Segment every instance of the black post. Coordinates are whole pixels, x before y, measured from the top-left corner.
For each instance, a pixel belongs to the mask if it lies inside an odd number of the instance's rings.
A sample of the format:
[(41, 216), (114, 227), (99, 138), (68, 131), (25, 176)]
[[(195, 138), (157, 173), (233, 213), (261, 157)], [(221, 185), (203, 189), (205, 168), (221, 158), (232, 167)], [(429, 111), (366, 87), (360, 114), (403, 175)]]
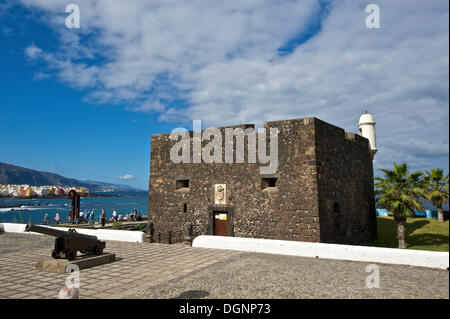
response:
[(71, 218), (71, 224), (74, 224), (75, 214), (75, 205), (76, 207), (75, 197), (72, 198), (72, 203)]
[(76, 210), (77, 218), (77, 223), (79, 222), (80, 206), (80, 197), (78, 193), (76, 193), (75, 197), (76, 195), (77, 206)]

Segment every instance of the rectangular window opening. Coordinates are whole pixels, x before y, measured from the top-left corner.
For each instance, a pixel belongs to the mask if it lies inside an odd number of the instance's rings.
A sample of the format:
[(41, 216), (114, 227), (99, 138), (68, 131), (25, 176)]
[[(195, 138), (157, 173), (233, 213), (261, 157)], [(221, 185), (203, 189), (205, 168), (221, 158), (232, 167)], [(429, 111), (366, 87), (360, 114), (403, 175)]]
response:
[(262, 178), (262, 189), (265, 189), (269, 187), (277, 187), (277, 182), (278, 178)]
[(176, 189), (189, 188), (189, 179), (181, 179), (176, 181)]
[(185, 202), (183, 205), (183, 213), (187, 213), (187, 205)]
[(340, 208), (339, 203), (334, 203), (333, 206), (334, 210), (334, 214), (340, 214)]

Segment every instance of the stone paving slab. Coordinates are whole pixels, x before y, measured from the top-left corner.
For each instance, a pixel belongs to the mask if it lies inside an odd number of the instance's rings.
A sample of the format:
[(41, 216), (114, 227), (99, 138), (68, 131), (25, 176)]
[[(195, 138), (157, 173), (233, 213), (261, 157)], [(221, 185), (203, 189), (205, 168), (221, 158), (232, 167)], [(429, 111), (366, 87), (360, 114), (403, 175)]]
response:
[(403, 299), (408, 298), (449, 299), (449, 272), (445, 270), (397, 265), (378, 264), (379, 278), (379, 288), (368, 288), (365, 283), (370, 273), (366, 272), (366, 267), (373, 264), (361, 262), (322, 259), (266, 254), (250, 253), (243, 253), (186, 275), (147, 289), (137, 289), (131, 293), (127, 292), (121, 295), (122, 298), (143, 299), (167, 298), (184, 299), (194, 298), (235, 299), (245, 298), (254, 299), (333, 299), (337, 298), (354, 299)]
[[(172, 245), (151, 243), (132, 243), (107, 241), (107, 250), (116, 254), (116, 262), (81, 270), (80, 275), (80, 298), (84, 295), (94, 298), (114, 298), (138, 288), (142, 289), (151, 287), (205, 267), (209, 264), (217, 262), (239, 254), (238, 252), (206, 249), (198, 249), (183, 245)], [(0, 236), (0, 298), (56, 298), (60, 289), (64, 286), (67, 275), (47, 272), (35, 269), (36, 262), (49, 256), (54, 244), (53, 238), (39, 235), (5, 233)]]
[[(83, 270), (80, 274), (80, 298), (87, 298), (259, 298), (406, 298), (449, 298), (449, 274), (447, 270), (432, 269), (397, 265), (387, 265), (379, 264), (380, 284), (379, 288), (367, 288), (366, 284), (368, 263), (251, 253), (191, 247), (179, 244), (134, 243), (116, 242), (107, 242), (107, 250), (115, 253), (117, 258), (116, 262)], [(67, 275), (36, 270), (35, 265), (37, 260), (48, 257), (53, 247), (53, 238), (45, 236), (7, 233), (0, 235), (0, 299), (9, 298), (56, 298), (60, 289), (64, 286)]]

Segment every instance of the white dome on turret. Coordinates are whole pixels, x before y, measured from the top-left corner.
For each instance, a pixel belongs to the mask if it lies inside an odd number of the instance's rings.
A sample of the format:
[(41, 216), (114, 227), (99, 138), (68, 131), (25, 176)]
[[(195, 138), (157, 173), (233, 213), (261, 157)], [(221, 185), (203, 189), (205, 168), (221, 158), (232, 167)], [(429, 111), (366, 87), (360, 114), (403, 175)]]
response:
[(377, 150), (375, 128), (376, 121), (375, 123), (373, 116), (366, 111), (365, 112), (365, 113), (361, 115), (358, 124), (359, 131), (360, 135), (368, 139), (369, 141), (369, 145), (372, 156), (372, 160)]
[(368, 113), (366, 113), (361, 115), (358, 124), (359, 126), (363, 124), (375, 124), (375, 123), (374, 119), (372, 115)]

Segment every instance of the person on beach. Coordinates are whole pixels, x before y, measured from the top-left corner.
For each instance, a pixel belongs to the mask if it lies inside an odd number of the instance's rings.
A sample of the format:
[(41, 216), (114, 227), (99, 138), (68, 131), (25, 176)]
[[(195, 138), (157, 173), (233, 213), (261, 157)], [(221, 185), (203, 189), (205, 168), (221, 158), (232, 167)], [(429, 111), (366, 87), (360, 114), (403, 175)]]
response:
[(112, 217), (116, 222), (117, 220), (117, 212), (115, 208), (113, 210)]
[(100, 216), (101, 218), (101, 224), (103, 228), (105, 226), (106, 218), (106, 214), (104, 209), (102, 207), (102, 212)]
[(56, 215), (54, 219), (57, 225), (59, 224), (60, 218), (59, 213), (56, 213)]
[(122, 213), (119, 213), (118, 218), (118, 220), (122, 221), (123, 220), (123, 216)]
[(43, 223), (44, 225), (48, 225), (48, 223), (49, 217), (47, 213), (46, 213), (43, 219)]
[(84, 219), (84, 211), (81, 211), (79, 217), (79, 223), (83, 223)]

